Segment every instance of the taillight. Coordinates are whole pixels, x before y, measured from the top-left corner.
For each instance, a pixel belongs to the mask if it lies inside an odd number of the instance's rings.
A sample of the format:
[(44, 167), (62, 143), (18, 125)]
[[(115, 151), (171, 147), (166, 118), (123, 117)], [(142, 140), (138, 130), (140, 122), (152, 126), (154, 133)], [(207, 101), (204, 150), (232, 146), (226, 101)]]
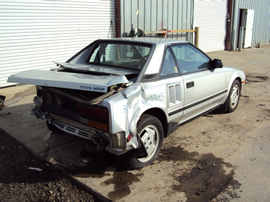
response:
[(76, 105), (76, 109), (79, 114), (82, 118), (88, 119), (88, 125), (89, 125), (102, 130), (108, 131), (108, 112), (107, 108), (101, 107), (89, 107), (78, 105)]
[(99, 121), (105, 123), (108, 121), (108, 112), (106, 108), (91, 107), (87, 107), (79, 105), (76, 105), (77, 112), (79, 113), (81, 117), (90, 119), (91, 120)]

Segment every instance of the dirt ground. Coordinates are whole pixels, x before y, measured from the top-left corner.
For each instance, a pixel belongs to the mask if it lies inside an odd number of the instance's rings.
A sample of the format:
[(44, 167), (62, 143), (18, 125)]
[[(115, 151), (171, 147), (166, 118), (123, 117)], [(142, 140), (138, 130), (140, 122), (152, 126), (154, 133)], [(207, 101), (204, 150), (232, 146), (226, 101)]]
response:
[[(156, 161), (151, 165), (136, 171), (124, 171), (119, 166), (115, 157), (106, 153), (96, 154), (90, 154), (82, 150), (87, 143), (83, 140), (60, 133), (50, 133), (43, 122), (31, 117), (29, 113), (33, 107), (32, 101), (34, 90), (34, 86), (19, 86), (14, 89), (0, 89), (0, 95), (7, 95), (6, 106), (0, 113), (0, 127), (21, 142), (34, 153), (46, 161), (39, 160), (31, 155), (24, 147), (13, 143), (9, 145), (11, 140), (2, 141), (2, 137), (11, 138), (0, 131), (1, 147), (0, 196), (0, 200), (19, 200), (25, 193), (27, 189), (34, 192), (32, 199), (49, 200), (69, 200), (68, 195), (73, 196), (72, 200), (80, 199), (85, 200), (96, 200), (79, 188), (77, 192), (75, 186), (65, 175), (70, 175), (90, 189), (113, 201), (250, 201), (267, 201), (270, 197), (269, 145), (270, 137), (270, 79), (270, 45), (259, 49), (246, 49), (241, 52), (217, 52), (208, 54), (213, 58), (219, 58), (223, 60), (224, 66), (231, 66), (244, 70), (247, 76), (247, 83), (243, 90), (238, 109), (234, 113), (226, 114), (216, 111), (197, 119), (182, 126), (170, 136), (164, 140), (162, 150)], [(29, 169), (29, 167), (44, 169), (41, 172)], [(63, 171), (54, 168), (51, 164), (59, 166)], [(21, 178), (18, 173), (23, 173)], [(37, 198), (42, 196), (46, 198)]]

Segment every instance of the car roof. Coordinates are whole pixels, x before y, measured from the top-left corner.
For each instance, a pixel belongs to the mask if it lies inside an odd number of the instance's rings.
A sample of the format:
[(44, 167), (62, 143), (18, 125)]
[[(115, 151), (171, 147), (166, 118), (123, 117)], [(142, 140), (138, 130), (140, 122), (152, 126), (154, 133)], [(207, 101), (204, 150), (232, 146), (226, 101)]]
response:
[(139, 37), (141, 38), (133, 37), (127, 37), (123, 38), (119, 38), (103, 39), (101, 39), (97, 40), (100, 41), (122, 41), (131, 42), (148, 43), (159, 45), (162, 45), (176, 43), (187, 43), (189, 42), (175, 39), (162, 38), (150, 37)]

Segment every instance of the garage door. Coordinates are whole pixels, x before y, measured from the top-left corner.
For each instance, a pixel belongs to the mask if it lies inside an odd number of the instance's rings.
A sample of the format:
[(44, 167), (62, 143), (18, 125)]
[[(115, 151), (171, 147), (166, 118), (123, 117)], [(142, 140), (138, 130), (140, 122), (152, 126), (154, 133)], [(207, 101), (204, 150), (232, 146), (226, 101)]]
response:
[(194, 0), (194, 27), (200, 27), (199, 42), (199, 48), (206, 52), (209, 52), (223, 50), (225, 49), (226, 24), (227, 2), (227, 0)]
[(22, 1), (18, 0), (1, 0), (0, 3), (0, 68), (0, 87), (11, 85), (6, 82), (8, 75), (25, 70), (36, 69), (47, 69), (55, 66), (51, 61), (65, 61), (78, 51), (97, 38), (109, 38), (113, 36), (110, 21), (115, 19), (115, 0), (81, 0), (77, 1), (65, 0), (26, 0)]

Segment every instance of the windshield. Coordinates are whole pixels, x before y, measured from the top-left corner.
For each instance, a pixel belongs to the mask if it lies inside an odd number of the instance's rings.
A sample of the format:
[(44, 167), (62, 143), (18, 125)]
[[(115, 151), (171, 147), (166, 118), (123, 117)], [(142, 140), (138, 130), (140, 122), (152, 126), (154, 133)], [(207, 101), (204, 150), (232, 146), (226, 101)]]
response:
[(101, 65), (106, 65), (124, 68), (127, 69), (135, 69), (140, 70), (143, 66), (149, 55), (151, 49), (151, 45), (130, 43), (124, 43), (104, 42), (100, 42), (96, 44), (91, 53), (88, 61), (90, 64)]

